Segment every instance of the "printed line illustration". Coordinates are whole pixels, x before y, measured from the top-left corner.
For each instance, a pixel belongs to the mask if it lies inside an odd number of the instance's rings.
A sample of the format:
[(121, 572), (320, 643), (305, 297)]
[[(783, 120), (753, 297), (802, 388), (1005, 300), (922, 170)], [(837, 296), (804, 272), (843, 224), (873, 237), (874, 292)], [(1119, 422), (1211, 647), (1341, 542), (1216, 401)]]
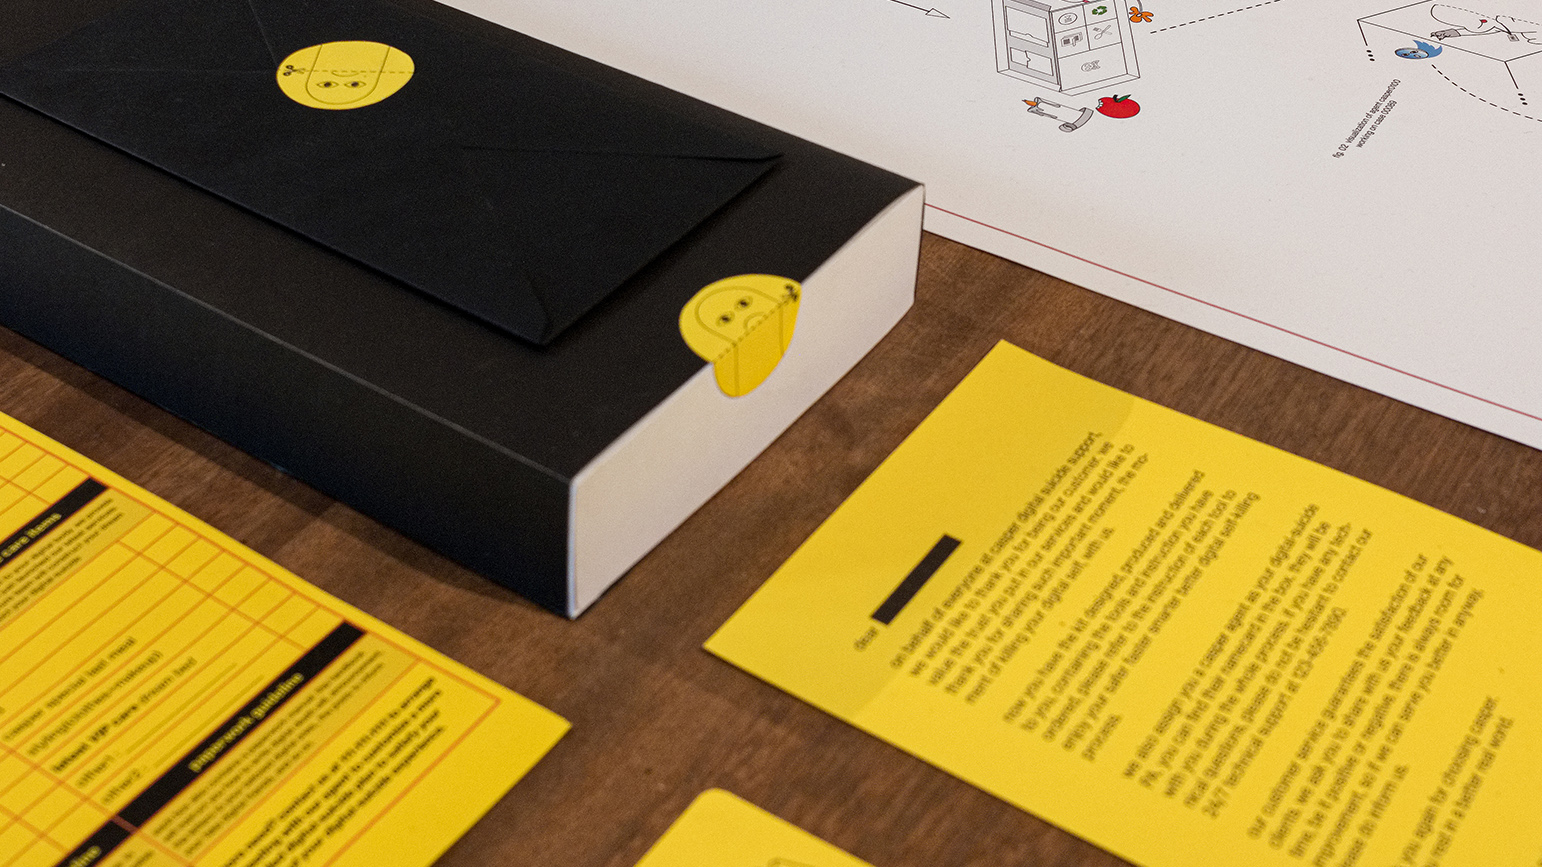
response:
[(1153, 33), (1159, 33), (1214, 20), (1278, 3), (1283, 0), (1262, 0), (1249, 5), (1205, 16), (1176, 24), (1166, 26), (1153, 31)]
[(1126, 7), (1113, 0), (992, 0), (998, 72), (1049, 88), (1070, 96), (1138, 79), (1139, 72), (1133, 38), (1132, 19), (1151, 14), (1141, 11), (1139, 6)]
[(1065, 132), (1073, 132), (1079, 129), (1095, 116), (1093, 109), (1069, 107), (1039, 97), (1032, 100), (1025, 100), (1029, 113), (1055, 120), (1060, 121), (1059, 129)]
[[(1465, 88), (1448, 77), (1436, 67), (1431, 66), (1447, 82), (1465, 94), (1493, 107), (1497, 108), (1516, 116), (1533, 121), (1542, 122), (1542, 118), (1494, 103)], [(1526, 105), (1523, 99), (1522, 104)]]
[(890, 1), (922, 12), (929, 17), (935, 17), (947, 19), (951, 17), (934, 7), (929, 8), (898, 0), (892, 0)]
[(1509, 42), (1525, 41), (1533, 44), (1542, 44), (1537, 39), (1538, 24), (1502, 14), (1489, 16), (1467, 9), (1436, 3), (1430, 10), (1431, 16), (1438, 21), (1454, 26), (1429, 34), (1441, 40), (1466, 36), (1504, 35)]
[(1133, 117), (1140, 111), (1140, 104), (1129, 97), (1118, 95), (1099, 98), (1096, 108), (1065, 106), (1048, 100), (1042, 97), (1024, 101), (1029, 113), (1061, 122), (1059, 128), (1065, 132), (1073, 132), (1083, 127), (1098, 114), (1117, 119)]
[(1425, 59), (1436, 56), (1443, 50), (1441, 46), (1429, 44), (1415, 39), (1413, 48), (1397, 48), (1394, 53), (1398, 56), (1407, 59)]
[(1542, 23), (1542, 8), (1530, 11), (1536, 0), (1483, 0), (1485, 7), (1476, 8), (1426, 0), (1357, 19), (1362, 38), (1369, 52), (1386, 51), (1402, 61), (1428, 66), (1443, 78), (1487, 104), (1513, 113), (1528, 106), (1525, 92), (1542, 86)]

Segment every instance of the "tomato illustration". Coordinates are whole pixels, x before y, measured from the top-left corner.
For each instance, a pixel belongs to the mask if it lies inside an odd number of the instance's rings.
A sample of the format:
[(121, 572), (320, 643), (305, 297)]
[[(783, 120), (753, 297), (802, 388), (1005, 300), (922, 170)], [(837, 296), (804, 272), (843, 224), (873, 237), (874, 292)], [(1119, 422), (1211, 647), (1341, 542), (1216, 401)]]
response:
[(1096, 107), (1096, 111), (1108, 117), (1115, 118), (1131, 118), (1141, 110), (1139, 104), (1128, 96), (1116, 96), (1100, 98)]

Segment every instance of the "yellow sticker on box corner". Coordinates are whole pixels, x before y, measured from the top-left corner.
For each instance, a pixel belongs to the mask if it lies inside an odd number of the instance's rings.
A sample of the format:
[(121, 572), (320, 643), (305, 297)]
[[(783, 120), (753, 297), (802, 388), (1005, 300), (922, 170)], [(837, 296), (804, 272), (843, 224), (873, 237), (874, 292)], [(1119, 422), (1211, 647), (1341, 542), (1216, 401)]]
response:
[(350, 110), (378, 103), (397, 93), (411, 78), (415, 70), (414, 62), (406, 52), (382, 43), (366, 41), (338, 41), (311, 46), (292, 53), (282, 62), (277, 73), (277, 82), (282, 92), (292, 100), (307, 107), (328, 110)]
[(717, 382), (723, 392), (733, 398), (748, 394), (765, 381), (780, 362), (793, 336), (801, 294), (801, 286), (797, 281), (767, 274), (746, 274), (715, 281), (698, 292), (680, 312), (680, 331), (686, 343), (698, 356), (713, 363)]

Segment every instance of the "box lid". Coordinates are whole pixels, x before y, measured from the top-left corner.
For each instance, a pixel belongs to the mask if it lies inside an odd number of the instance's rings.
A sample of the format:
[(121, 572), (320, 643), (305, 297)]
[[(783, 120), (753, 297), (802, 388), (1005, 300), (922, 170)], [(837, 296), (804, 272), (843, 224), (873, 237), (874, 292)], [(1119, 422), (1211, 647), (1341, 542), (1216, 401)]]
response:
[(0, 92), (528, 341), (545, 344), (765, 173), (778, 159), (775, 151), (630, 97), (439, 20), (375, 0), (138, 0), (0, 68)]

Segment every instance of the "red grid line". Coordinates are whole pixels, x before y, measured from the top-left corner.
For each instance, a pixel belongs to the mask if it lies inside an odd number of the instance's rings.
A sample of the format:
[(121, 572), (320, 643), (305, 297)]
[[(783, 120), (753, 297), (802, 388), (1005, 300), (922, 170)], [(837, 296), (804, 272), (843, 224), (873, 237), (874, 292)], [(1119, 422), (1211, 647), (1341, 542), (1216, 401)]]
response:
[[(47, 632), (56, 623), (73, 609), (73, 606), (66, 606), (31, 634), (21, 641), (17, 642), (16, 647), (0, 656), (0, 669), (18, 652), (23, 648), (29, 645)], [(77, 601), (91, 595), (103, 587), (122, 571), (139, 558), (139, 554), (132, 549), (125, 545), (123, 547), (131, 552), (131, 556), (118, 567), (112, 570), (106, 575), (95, 585), (77, 596)], [(18, 618), (23, 615), (45, 597), (58, 589), (68, 583), (68, 576), (58, 581), (44, 596), (34, 600), (33, 605), (22, 611), (12, 618), (12, 624)], [(18, 680), (0, 689), (0, 693), (7, 691), (21, 681)], [(70, 641), (81, 633), (77, 632), (76, 634), (70, 637)], [(144, 580), (148, 581), (149, 577), (153, 577), (153, 572)], [(0, 627), (0, 631), (6, 629), (11, 627)], [(120, 542), (114, 542), (113, 545), (120, 545)], [(73, 574), (78, 576), (78, 570)], [(130, 589), (129, 593), (134, 592)], [(30, 670), (27, 674), (31, 674)], [(97, 555), (100, 557), (101, 553)], [(22, 676), (25, 678), (26, 674)]]
[[(280, 643), (280, 639), (270, 635), (270, 642), (260, 650), (250, 655), (246, 661), (235, 671), (230, 673), (230, 682), (253, 666), (263, 656)], [(196, 729), (181, 739), (168, 753), (174, 762), (185, 751), (186, 745), (208, 732), (203, 729)], [(211, 663), (223, 656), (256, 631), (255, 625), (249, 624), (236, 639), (227, 644), (216, 657), (211, 658)], [(129, 759), (130, 765), (139, 760), (165, 738), (156, 738)], [(233, 709), (250, 696), (242, 692), (224, 706)], [(95, 800), (111, 780), (105, 780), (88, 794)], [(263, 672), (260, 676), (263, 680), (271, 679), (272, 673)], [(213, 717), (217, 722), (229, 713), (223, 713)]]
[(1542, 421), (1542, 417), (1488, 398), (1483, 397), (1369, 357), (1250, 315), (1168, 287), (1052, 246), (1048, 244), (935, 205), (927, 202), (926, 207), (979, 226), (1031, 244), (1201, 305), (1301, 340), (1463, 397), (1471, 399), (1534, 421)]
[[(25, 466), (20, 469), (12, 476), (8, 477), (8, 481), (14, 483), (15, 479), (24, 474), (39, 462), (50, 455), (49, 451), (41, 446), (31, 443), (26, 443), (40, 449), (40, 454)], [(23, 488), (19, 483), (17, 487), (27, 491), (29, 494), (33, 492), (32, 489)]]
[[(373, 818), (351, 839), (341, 847), (334, 859), (346, 851), (382, 817), (397, 805), (404, 798), (439, 764), (487, 720), (504, 703), (499, 696), (459, 673), (443, 666), (436, 660), (407, 647), (387, 636), (370, 630), (367, 634), (381, 643), (407, 657), (412, 663), (432, 671), (482, 697), (490, 702), (488, 709), (472, 723), (447, 747), (414, 778)], [(195, 539), (208, 542), (221, 552), (229, 553), (293, 595), (297, 595), (314, 605), (317, 611), (325, 612), (340, 621), (351, 621), (352, 609), (346, 611), (327, 603), (341, 601), (323, 594), (324, 598), (318, 599), (311, 593), (302, 592), (294, 583), (282, 576), (262, 567), (265, 560), (247, 548), (248, 556), (242, 556), (242, 551), (233, 551), (225, 545), (219, 544), (206, 534), (178, 519), (176, 506), (171, 507), (175, 514), (169, 514), (154, 495), (143, 492), (148, 495), (149, 501), (136, 490), (130, 490), (119, 487), (109, 487), (110, 491), (126, 498), (143, 506), (152, 513), (160, 515), (172, 521), (173, 527), (181, 527), (194, 535)], [(79, 456), (74, 453), (56, 454), (45, 445), (32, 442), (33, 441), (16, 433), (19, 443), (18, 448), (29, 444), (41, 449), (46, 454), (55, 456), (64, 462), (66, 466), (76, 469), (94, 478), (104, 469), (89, 463), (83, 465), (70, 458)], [(168, 851), (157, 841), (148, 835), (139, 833), (139, 829), (130, 827), (117, 818), (113, 819), (135, 833), (135, 837), (142, 837), (158, 849), (186, 864), (192, 863)], [(279, 635), (259, 621), (253, 621), (243, 633), (242, 637), (249, 634), (255, 627), (275, 635), (279, 640), (294, 643), (287, 635)], [(398, 678), (392, 682), (392, 686), (415, 667), (410, 664)], [(275, 787), (266, 798), (254, 805), (254, 809), (262, 805), (281, 785)], [(184, 579), (172, 573), (172, 577), (177, 578), (199, 590), (189, 579)], [(271, 610), (275, 610), (289, 600), (286, 598)], [(227, 581), (242, 570), (238, 570), (227, 577)], [(290, 774), (298, 773), (304, 762)], [(242, 612), (232, 609), (233, 613), (247, 616)], [(87, 801), (94, 808), (100, 808), (95, 803)], [(140, 552), (136, 552), (136, 556), (143, 556)], [(304, 587), (314, 589), (311, 584)], [(346, 726), (338, 730), (340, 734)], [(217, 845), (217, 840), (209, 845)], [(13, 448), (6, 456), (15, 451)], [(256, 588), (262, 587), (260, 582)], [(223, 834), (219, 839), (225, 839)], [(307, 617), (296, 623), (304, 621)], [(1, 461), (5, 456), (0, 456)], [(159, 541), (159, 535), (155, 541)]]
[(77, 803), (74, 809), (66, 812), (56, 819), (43, 830), (49, 835), (48, 839), (66, 850), (70, 848), (67, 844), (55, 842), (52, 837), (53, 832), (68, 819), (82, 808), (88, 808), (100, 816), (99, 822), (108, 820), (111, 816), (111, 812), (105, 808), (89, 800), (82, 798), (77, 794)]
[[(348, 726), (362, 717), (379, 703), (380, 699), (413, 671), (416, 666), (409, 664), (394, 678), (380, 688), (373, 699), (367, 702), (349, 719), (341, 723), (331, 735), (313, 749), (310, 757), (301, 760), (280, 780), (270, 786), (268, 792), (252, 802), (246, 812), (246, 816), (255, 815), (276, 796), (281, 789), (304, 769), (313, 768), (314, 758), (322, 753), (348, 730)], [(224, 830), (196, 851), (199, 856), (215, 848), (244, 823), (242, 818), (230, 823)], [(314, 686), (322, 681), (321, 674), (341, 663), (346, 654), (339, 657), (322, 670), (308, 685)]]
[[(238, 614), (219, 601), (206, 598), (195, 601), (191, 608), (144, 646), (152, 648), (174, 630), (180, 629), (187, 616), (203, 604), (210, 603), (224, 609), (224, 616), (217, 615), (206, 628), (173, 652), (168, 652), (163, 662), (144, 675), (147, 681), (175, 666), (188, 649), (196, 646), (208, 636), (229, 623), (231, 614)], [(136, 722), (123, 727), (112, 736), (95, 747), (86, 759), (94, 758), (135, 732), (142, 723)], [(148, 716), (167, 704), (192, 682), (193, 678), (184, 678), (182, 682), (174, 686), (154, 703), (157, 707), (146, 710)], [(211, 665), (233, 646), (253, 630), (249, 624), (239, 635), (218, 649), (203, 666)], [(124, 700), (134, 700), (131, 692), (126, 698), (105, 709), (95, 718), (99, 721), (120, 708)], [(146, 751), (136, 746), (121, 764), (133, 765)], [(105, 787), (112, 782), (112, 778), (107, 778), (87, 793), (93, 801)], [(151, 743), (160, 739), (152, 738)]]
[(457, 750), (462, 743), (495, 712), (500, 702), (494, 698), (494, 703), (453, 741), (446, 747), (413, 779), (372, 817), (351, 837), (337, 851), (322, 867), (329, 867), (350, 850), (350, 848), (392, 810), (447, 757)]
[[(195, 598), (188, 607), (171, 621), (157, 634), (141, 645), (141, 650), (127, 657), (117, 668), (101, 677), (98, 681), (106, 685), (122, 672), (154, 650), (159, 642), (180, 628), (183, 619), (204, 602)], [(77, 724), (79, 730), (90, 731), (98, 723), (121, 708), (125, 701), (133, 701), (135, 689), (129, 689), (127, 693), (109, 701), (87, 722)], [(120, 636), (127, 635), (137, 628), (152, 614), (159, 613), (164, 610), (168, 600), (186, 588), (176, 586), (120, 632)], [(178, 654), (166, 653), (163, 660), (151, 669), (144, 671), (139, 677), (148, 680), (172, 666)], [(46, 754), (42, 761), (49, 762), (63, 750), (74, 745), (74, 741), (61, 741), (58, 746)], [(107, 747), (115, 738), (101, 743), (101, 747)]]
[[(145, 617), (182, 588), (174, 586), (171, 590), (144, 607), (142, 613), (135, 615), (113, 635), (82, 656), (86, 660), (95, 659), (120, 642)], [(61, 706), (58, 710), (35, 725), (34, 732), (44, 733), (71, 710), (71, 706)], [(64, 675), (38, 693), (38, 698), (51, 694), (78, 673), (79, 668)], [(134, 657), (130, 656), (110, 672), (104, 673), (96, 683), (107, 684), (116, 675), (129, 666)], [(62, 749), (62, 743), (59, 747), (47, 748), (39, 760), (45, 763)], [(159, 573), (152, 572), (129, 593), (124, 598), (149, 584)], [(15, 683), (12, 688), (53, 659), (46, 658)], [(104, 619), (106, 611), (82, 628), (75, 638), (86, 633), (92, 625)], [(99, 692), (102, 686), (96, 686), (91, 693)], [(33, 739), (41, 735), (35, 734)]]
[(10, 823), (27, 831), (39, 839), (47, 839), (46, 834), (39, 828), (24, 817), (26, 810), (16, 811), (0, 804), (0, 813), (9, 817)]
[(11, 448), (0, 455), (0, 461), (3, 461), (11, 455), (18, 449), (25, 445), (29, 444), (29, 440), (6, 431), (0, 430), (0, 443), (4, 443), (6, 434), (12, 436), (16, 439), (16, 444)]
[(7, 865), (12, 865), (20, 863), (21, 859), (40, 847), (47, 846), (52, 848), (63, 854), (67, 852), (66, 847), (47, 837), (42, 837), (35, 840), (16, 854), (14, 858), (7, 862)]
[[(313, 593), (318, 589), (295, 576), (296, 580), (313, 592), (307, 593), (297, 589), (295, 584), (265, 567), (270, 561), (238, 542), (239, 552), (219, 543), (177, 516), (187, 513), (142, 489), (109, 486), (109, 491), (124, 497), (173, 522), (174, 526), (184, 528), (198, 539), (208, 542), (222, 552), (229, 553), (269, 579), (312, 601), (317, 608), (333, 615), (341, 621), (352, 622), (350, 614), (327, 603), (342, 601), (328, 595), (325, 599), (315, 599)], [(441, 666), (431, 659), (409, 649), (372, 630), (371, 635), (423, 664), (433, 667), (448, 678), (496, 702), (497, 696), (457, 673)], [(82, 456), (71, 452), (54, 456), (94, 478), (103, 473), (113, 475), (110, 470), (86, 461), (83, 465), (69, 458)], [(48, 453), (47, 447), (22, 437), (24, 443), (34, 445)]]

